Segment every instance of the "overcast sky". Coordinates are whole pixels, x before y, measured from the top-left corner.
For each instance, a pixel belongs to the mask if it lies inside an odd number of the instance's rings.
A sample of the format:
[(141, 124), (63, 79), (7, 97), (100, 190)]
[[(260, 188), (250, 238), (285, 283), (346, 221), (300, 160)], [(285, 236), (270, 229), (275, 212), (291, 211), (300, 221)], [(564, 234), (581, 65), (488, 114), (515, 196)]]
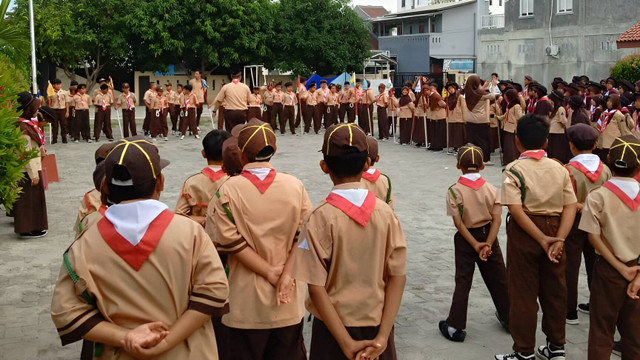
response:
[(388, 10), (394, 13), (397, 9), (397, 1), (395, 0), (352, 0), (353, 5), (374, 5), (383, 6)]

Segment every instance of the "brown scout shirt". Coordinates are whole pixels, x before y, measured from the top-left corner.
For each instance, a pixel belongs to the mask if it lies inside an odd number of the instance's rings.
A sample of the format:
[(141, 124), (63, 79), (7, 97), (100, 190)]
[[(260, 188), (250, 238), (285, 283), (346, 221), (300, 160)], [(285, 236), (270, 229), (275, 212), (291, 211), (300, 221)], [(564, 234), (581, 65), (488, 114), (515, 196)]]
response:
[(103, 105), (103, 101), (106, 107), (110, 107), (113, 103), (113, 100), (110, 92), (105, 93), (104, 95), (101, 91), (99, 94), (94, 97), (93, 102), (96, 109), (101, 109)]
[[(610, 181), (601, 187), (591, 192), (587, 197), (583, 211), (579, 229), (591, 234), (600, 234), (608, 247), (619, 260), (625, 263), (638, 259), (640, 255), (640, 243), (637, 239), (638, 235), (637, 226), (632, 226), (640, 223), (640, 213), (637, 209), (640, 199), (637, 195), (635, 199), (627, 198), (628, 204), (607, 187)], [(634, 179), (613, 177), (612, 180), (627, 181), (635, 181)], [(632, 211), (629, 205), (636, 207)]]
[(518, 104), (515, 104), (512, 108), (508, 109), (506, 115), (498, 115), (497, 118), (503, 121), (503, 129), (505, 132), (514, 133), (516, 132), (517, 124), (518, 121), (524, 114), (522, 107)]
[(76, 110), (88, 110), (90, 105), (92, 104), (92, 101), (90, 96), (86, 94), (80, 95), (82, 94), (77, 93), (73, 98), (75, 109)]
[(376, 169), (371, 167), (371, 168), (363, 173), (361, 180), (361, 184), (367, 189), (374, 193), (378, 199), (379, 199), (387, 203), (393, 210), (394, 206), (394, 198), (391, 189), (391, 185), (388, 177)]
[(143, 101), (145, 102), (145, 106), (147, 102), (152, 108), (156, 95), (157, 97), (157, 93), (156, 92), (151, 90), (147, 90), (144, 95)]
[(560, 107), (556, 113), (553, 118), (550, 119), (550, 127), (549, 134), (564, 134), (567, 126), (569, 126), (566, 111), (564, 107)]
[(138, 101), (136, 94), (132, 92), (129, 92), (129, 106), (127, 103), (127, 94), (121, 93), (118, 98), (117, 101), (118, 106), (123, 109), (128, 110), (130, 105), (131, 109), (135, 109), (136, 105), (137, 105)]
[(240, 82), (232, 82), (222, 87), (215, 100), (217, 107), (220, 104), (224, 103), (225, 110), (247, 110), (248, 106), (251, 102), (252, 93), (248, 86)]
[(102, 205), (101, 194), (98, 190), (94, 188), (86, 193), (85, 194), (80, 202), (78, 209), (78, 212), (75, 225), (76, 236), (80, 234), (83, 230), (82, 220), (89, 214), (97, 211)]
[[(194, 78), (189, 81), (189, 83), (192, 87), (192, 91), (191, 92), (195, 95), (198, 100), (198, 103), (204, 103), (204, 88), (202, 82), (202, 80), (198, 80)], [(221, 87), (224, 89), (225, 86)]]
[(452, 110), (449, 110), (448, 107), (444, 110), (447, 112), (447, 122), (450, 123), (464, 123), (463, 110), (462, 106), (465, 106), (463, 97), (459, 94), (457, 101), (456, 107)]
[[(569, 163), (565, 166), (569, 172), (576, 196), (579, 203), (584, 203), (589, 193), (599, 187), (611, 178), (612, 176), (610, 169), (598, 159), (600, 166), (595, 172), (591, 172), (574, 157)], [(592, 156), (597, 158), (597, 155), (591, 154), (587, 154), (587, 156)]]
[[(355, 221), (338, 208), (325, 200), (313, 209), (305, 220), (296, 254), (293, 275), (296, 280), (317, 286), (324, 286), (344, 326), (349, 327), (364, 327), (380, 325), (385, 299), (385, 288), (389, 276), (401, 276), (406, 274), (406, 243), (402, 228), (393, 210), (369, 191), (374, 200), (367, 206), (367, 200), (363, 203), (363, 207), (371, 206), (371, 213), (365, 226)], [(363, 189), (362, 183), (345, 183), (334, 187), (333, 190)], [(306, 299), (306, 305), (309, 312), (320, 319), (318, 311), (310, 299)]]
[(468, 174), (460, 177), (458, 181), (448, 189), (446, 200), (448, 216), (460, 216), (465, 227), (470, 229), (484, 226), (488, 224), (492, 221), (494, 215), (500, 215), (502, 211), (499, 194), (496, 188), (491, 184), (487, 182), (478, 174), (477, 180), (475, 174)]
[[(69, 264), (80, 279), (75, 285), (63, 263), (61, 267), (51, 306), (51, 315), (62, 341), (63, 345), (77, 341), (102, 320), (130, 329), (149, 322), (161, 321), (171, 327), (189, 309), (212, 315), (218, 315), (228, 311), (228, 286), (224, 270), (214, 247), (202, 227), (189, 220), (166, 211), (149, 226), (162, 231), (157, 243), (137, 272), (111, 246), (131, 247), (129, 242), (117, 234), (104, 238), (101, 229), (110, 229), (106, 233), (113, 234), (113, 225), (105, 218), (101, 218), (97, 224), (87, 229), (68, 249)], [(208, 321), (176, 347), (161, 355), (156, 359), (218, 359), (212, 323)], [(105, 345), (100, 359), (131, 359), (121, 349)], [(79, 295), (84, 287), (95, 300), (96, 305), (91, 305)], [(154, 238), (142, 239), (141, 245)], [(135, 251), (136, 258), (143, 255)], [(136, 249), (145, 248), (139, 244)]]
[(227, 180), (228, 176), (220, 167), (208, 166), (199, 173), (191, 176), (185, 181), (179, 198), (176, 205), (175, 214), (182, 215), (191, 218), (192, 216), (205, 217), (210, 202), (221, 184)]
[(54, 109), (66, 109), (70, 100), (69, 94), (67, 91), (60, 89), (62, 90), (57, 91), (53, 96), (49, 97), (51, 100), (51, 108)]
[(317, 99), (315, 93), (315, 92), (308, 91), (303, 95), (307, 105), (313, 106), (317, 105)]
[[(503, 182), (501, 190), (501, 200), (504, 205), (521, 205), (527, 214), (538, 215), (560, 216), (563, 211), (563, 207), (577, 202), (570, 179), (569, 173), (559, 162), (548, 158), (542, 149), (537, 151), (529, 151), (522, 153), (520, 158), (508, 164), (503, 173)], [(534, 158), (527, 158), (528, 154), (544, 154), (538, 161)]]
[(297, 102), (296, 94), (294, 92), (288, 93), (290, 92), (286, 92), (283, 94), (282, 101), (283, 105), (286, 106), (295, 106)]
[[(303, 184), (293, 176), (283, 173), (276, 173), (268, 162), (254, 162), (246, 165), (241, 175), (229, 178), (218, 190), (220, 197), (215, 200), (214, 216), (216, 228), (216, 236), (214, 240), (218, 245), (218, 252), (228, 254), (230, 292), (231, 312), (223, 317), (223, 322), (226, 326), (243, 329), (271, 329), (299, 324), (304, 315), (304, 300), (305, 288), (303, 284), (298, 283), (290, 304), (276, 306), (276, 289), (264, 278), (243, 265), (233, 255), (248, 246), (271, 265), (284, 265), (297, 239), (305, 215), (311, 208), (311, 203)], [(249, 172), (257, 169), (272, 169), (262, 182), (259, 177)]]
[(318, 104), (322, 103), (326, 104), (328, 102), (330, 94), (330, 90), (328, 88), (322, 89), (324, 88), (318, 88), (315, 93), (317, 102)]

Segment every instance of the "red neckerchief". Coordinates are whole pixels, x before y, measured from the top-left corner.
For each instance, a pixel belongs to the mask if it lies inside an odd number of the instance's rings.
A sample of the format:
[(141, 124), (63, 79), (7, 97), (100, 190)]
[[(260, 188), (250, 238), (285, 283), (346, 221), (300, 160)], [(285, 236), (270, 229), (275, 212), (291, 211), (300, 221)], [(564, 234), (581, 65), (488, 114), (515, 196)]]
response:
[(131, 103), (130, 101), (131, 93), (129, 93), (125, 95), (126, 99), (127, 107), (128, 110), (131, 110)]
[(615, 115), (616, 109), (612, 109), (610, 110), (604, 110), (601, 115), (599, 120), (597, 122), (597, 130), (601, 133), (603, 133), (613, 117)]
[(577, 161), (570, 161), (569, 164), (582, 173), (593, 183), (594, 183), (599, 179), (604, 167), (604, 166), (601, 160), (598, 167), (598, 168), (595, 173), (593, 173), (587, 169), (584, 165)]
[(532, 150), (530, 151), (526, 151), (521, 154), (519, 158), (520, 159), (531, 158), (536, 160), (540, 160), (546, 156), (548, 156), (547, 155), (546, 151), (542, 150)]
[(535, 109), (535, 100), (533, 98), (529, 98), (528, 100), (527, 109), (527, 113), (533, 113), (533, 112)]
[(171, 211), (165, 210), (150, 224), (141, 241), (135, 246), (128, 241), (117, 232), (114, 225), (105, 217), (100, 220), (97, 225), (98, 229), (104, 240), (114, 252), (135, 270), (138, 271), (153, 251), (158, 244), (160, 239), (172, 220), (174, 215)]
[(239, 79), (234, 79), (233, 78), (232, 83), (237, 84), (239, 83)]
[(250, 181), (260, 192), (260, 193), (264, 194), (273, 182), (276, 176), (276, 171), (272, 168), (268, 174), (263, 181), (257, 176), (247, 170), (242, 170), (241, 175)]
[(375, 210), (376, 199), (375, 195), (369, 190), (367, 195), (361, 207), (358, 207), (343, 197), (335, 193), (331, 192), (326, 199), (327, 202), (340, 210), (363, 227), (367, 225), (374, 208)]
[(535, 110), (537, 106), (537, 104), (541, 101), (547, 101), (549, 100), (547, 96), (543, 96), (543, 97), (539, 99), (535, 102), (533, 106), (533, 110), (532, 113), (536, 111)]
[(29, 119), (23, 119), (20, 121), (28, 125), (34, 129), (38, 136), (40, 143), (37, 145), (41, 146), (45, 144), (45, 135), (42, 129), (39, 127), (37, 118), (33, 118)]
[(60, 94), (61, 90), (60, 90), (56, 91), (57, 102), (59, 106), (60, 104), (60, 99), (61, 101)]
[(608, 189), (612, 192), (627, 206), (633, 211), (636, 211), (640, 205), (640, 192), (635, 199), (631, 199), (627, 194), (614, 184), (610, 181), (608, 181), (602, 185)]
[(201, 172), (212, 182), (215, 182), (224, 177), (227, 174), (221, 169), (217, 171), (216, 171), (209, 167), (204, 167)]
[(291, 102), (291, 106), (295, 105), (295, 93), (291, 92), (293, 93), (287, 93), (287, 94), (290, 98)]
[(255, 97), (256, 101), (255, 100), (256, 104), (257, 105), (261, 105), (261, 97), (260, 95), (256, 95)]
[(189, 110), (190, 98), (187, 98), (185, 101), (185, 107), (187, 111)]
[(458, 179), (458, 181), (457, 182), (462, 185), (466, 186), (472, 189), (476, 190), (480, 188), (486, 183), (485, 179), (481, 177), (474, 181), (462, 176)]
[(363, 178), (368, 181), (374, 183), (380, 178), (381, 174), (376, 168), (373, 174), (371, 174), (366, 171), (362, 173), (362, 178)]

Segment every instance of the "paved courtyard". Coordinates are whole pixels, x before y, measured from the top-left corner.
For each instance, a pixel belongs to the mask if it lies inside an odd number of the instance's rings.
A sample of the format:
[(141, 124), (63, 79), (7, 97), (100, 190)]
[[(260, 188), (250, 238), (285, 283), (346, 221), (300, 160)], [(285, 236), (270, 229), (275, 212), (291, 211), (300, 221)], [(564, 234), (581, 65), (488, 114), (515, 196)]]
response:
[[(492, 359), (495, 353), (510, 351), (512, 343), (509, 335), (501, 328), (494, 315), (495, 311), (488, 292), (477, 271), (469, 303), (468, 335), (464, 343), (452, 343), (442, 337), (437, 328), (438, 321), (446, 318), (454, 286), (453, 223), (445, 214), (444, 201), (447, 189), (459, 176), (454, 157), (443, 153), (435, 153), (412, 147), (396, 145), (392, 141), (380, 144), (381, 163), (378, 168), (390, 176), (396, 201), (396, 211), (404, 228), (408, 246), (407, 283), (395, 330), (399, 359), (413, 360), (428, 359)], [(28, 241), (20, 240), (13, 234), (12, 218), (0, 215), (0, 359), (73, 359), (79, 357), (80, 343), (62, 347), (49, 314), (52, 291), (60, 269), (62, 254), (74, 239), (73, 227), (79, 201), (92, 186), (93, 155), (101, 143), (60, 144), (48, 146), (48, 152), (56, 155), (61, 182), (50, 184), (47, 196), (50, 231), (46, 238)], [(315, 205), (326, 196), (332, 185), (329, 177), (323, 174), (318, 166), (322, 139), (321, 135), (293, 136), (278, 136), (278, 152), (273, 161), (277, 170), (295, 175), (304, 183)], [(201, 143), (191, 137), (183, 141), (171, 136), (170, 141), (158, 143), (161, 155), (172, 162), (165, 170), (166, 186), (160, 200), (174, 208), (184, 178), (204, 168), (206, 162), (200, 157)], [(580, 326), (567, 326), (567, 359), (586, 359), (589, 317), (580, 314)], [(494, 185), (500, 185), (501, 167), (488, 167), (482, 175)], [(582, 268), (579, 302), (587, 300), (586, 277)], [(210, 129), (208, 118), (203, 115), (203, 133)], [(499, 239), (506, 251), (506, 239), (503, 226)], [(306, 323), (305, 339), (309, 341), (311, 323)], [(544, 344), (544, 336), (538, 331), (538, 344)], [(114, 135), (120, 133), (114, 125)], [(500, 162), (494, 154), (494, 162)]]

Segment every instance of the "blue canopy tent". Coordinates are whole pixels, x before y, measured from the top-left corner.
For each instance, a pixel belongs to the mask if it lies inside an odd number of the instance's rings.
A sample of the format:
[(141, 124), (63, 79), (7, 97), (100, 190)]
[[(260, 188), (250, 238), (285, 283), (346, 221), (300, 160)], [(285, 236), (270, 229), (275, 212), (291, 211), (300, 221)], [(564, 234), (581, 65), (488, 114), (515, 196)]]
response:
[(308, 90), (310, 84), (313, 82), (315, 82), (318, 88), (320, 87), (320, 81), (325, 80), (328, 82), (326, 83), (332, 83), (332, 82), (334, 78), (324, 78), (314, 73), (307, 81), (305, 84), (305, 86)]

